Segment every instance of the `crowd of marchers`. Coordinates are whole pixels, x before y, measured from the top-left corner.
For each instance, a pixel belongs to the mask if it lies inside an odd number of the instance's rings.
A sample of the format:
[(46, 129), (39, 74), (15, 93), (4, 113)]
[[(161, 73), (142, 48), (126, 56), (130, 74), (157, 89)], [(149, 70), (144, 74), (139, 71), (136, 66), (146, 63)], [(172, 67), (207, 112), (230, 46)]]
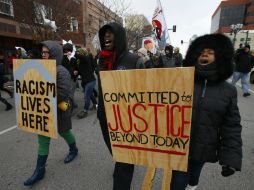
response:
[[(103, 137), (110, 154), (112, 153), (104, 104), (100, 76), (101, 71), (162, 68), (183, 67), (195, 67), (195, 76), (190, 145), (188, 168), (187, 172), (173, 171), (171, 185), (171, 190), (193, 190), (197, 188), (202, 169), (206, 162), (219, 163), (222, 169), (221, 174), (225, 177), (230, 176), (237, 171), (241, 171), (242, 159), (241, 119), (237, 103), (238, 99), (235, 84), (240, 78), (242, 82), (243, 97), (250, 96), (249, 90), (248, 77), (253, 65), (253, 57), (250, 52), (250, 46), (247, 44), (235, 51), (229, 38), (221, 34), (211, 34), (198, 37), (189, 46), (185, 59), (181, 55), (179, 48), (167, 44), (162, 52), (152, 53), (143, 47), (133, 53), (128, 50), (127, 46), (125, 29), (117, 23), (108, 23), (99, 29), (99, 38), (101, 50), (94, 56), (88, 48), (77, 48), (74, 53), (74, 45), (69, 43), (62, 45), (58, 42), (49, 40), (40, 43), (39, 49), (35, 51), (29, 51), (27, 55), (18, 48), (16, 58), (43, 59), (55, 59), (57, 66), (57, 102), (66, 101), (70, 102), (67, 110), (57, 109), (58, 119), (58, 131), (69, 146), (69, 152), (64, 159), (65, 164), (72, 162), (81, 150), (77, 148), (78, 143), (72, 131), (72, 111), (78, 106), (73, 95), (77, 88), (82, 88), (84, 96), (84, 107), (76, 116), (81, 119), (87, 117), (90, 110), (97, 110), (97, 116), (99, 120)], [(46, 172), (46, 163), (49, 152), (50, 138), (38, 134), (38, 147), (36, 167), (32, 175), (24, 182), (24, 186), (31, 186), (43, 178)], [(113, 190), (130, 190), (135, 165), (116, 161), (113, 176)], [(9, 80), (5, 77), (3, 60), (0, 62), (0, 91), (6, 91), (13, 98), (13, 92), (5, 88), (5, 83)], [(0, 93), (0, 99), (6, 106), (6, 111), (12, 109), (12, 105), (5, 100)], [(232, 83), (227, 80), (233, 75)], [(12, 69), (11, 61), (8, 67)]]

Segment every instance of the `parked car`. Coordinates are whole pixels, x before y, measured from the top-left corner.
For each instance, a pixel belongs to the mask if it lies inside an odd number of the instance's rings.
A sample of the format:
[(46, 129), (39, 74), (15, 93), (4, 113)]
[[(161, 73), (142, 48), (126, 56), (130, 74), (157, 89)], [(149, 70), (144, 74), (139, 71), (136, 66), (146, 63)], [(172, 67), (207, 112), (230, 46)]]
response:
[(254, 84), (254, 67), (253, 67), (250, 73), (250, 83), (253, 84)]

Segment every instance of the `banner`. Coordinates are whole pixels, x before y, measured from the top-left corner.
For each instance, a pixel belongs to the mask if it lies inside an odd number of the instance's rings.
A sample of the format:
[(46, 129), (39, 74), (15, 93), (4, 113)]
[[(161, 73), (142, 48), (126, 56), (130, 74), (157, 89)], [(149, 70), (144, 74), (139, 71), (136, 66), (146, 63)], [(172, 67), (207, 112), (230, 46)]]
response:
[(108, 125), (109, 134), (113, 153), (113, 157), (116, 161), (121, 162), (147, 166), (151, 167), (186, 171), (187, 167), (189, 150), (191, 121), (194, 80), (194, 68), (178, 68), (156, 69), (138, 70), (116, 71), (105, 71), (100, 73), (103, 95)]
[(55, 60), (36, 60), (14, 59), (14, 67), (13, 71), (14, 75), (14, 86), (15, 100), (16, 114), (17, 124), (18, 128), (25, 131), (42, 135), (54, 138), (57, 138), (57, 106), (56, 95), (57, 91), (56, 84), (56, 64)]
[(161, 4), (160, 0), (157, 0), (157, 5), (154, 12), (152, 20), (152, 25), (154, 29), (155, 34), (158, 41), (158, 42), (159, 47), (162, 51), (166, 45), (166, 43), (170, 41), (168, 31), (167, 25), (165, 19), (163, 10)]
[(144, 48), (148, 51), (152, 52), (154, 55), (156, 52), (157, 46), (156, 41), (158, 41), (152, 38), (154, 37), (146, 37), (142, 39), (142, 48)]

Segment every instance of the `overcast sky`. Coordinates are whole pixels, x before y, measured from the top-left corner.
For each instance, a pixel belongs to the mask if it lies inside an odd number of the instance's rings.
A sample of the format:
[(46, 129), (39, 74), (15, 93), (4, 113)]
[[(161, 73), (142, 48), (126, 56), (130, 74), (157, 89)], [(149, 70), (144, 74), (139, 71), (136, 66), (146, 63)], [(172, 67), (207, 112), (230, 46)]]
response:
[[(181, 40), (188, 42), (191, 37), (195, 34), (200, 35), (210, 33), (211, 19), (212, 15), (222, 0), (161, 0), (161, 2), (164, 12), (168, 28), (172, 28), (173, 24), (177, 26), (176, 32), (169, 31), (170, 40), (172, 45), (180, 47), (181, 52), (184, 54), (188, 46), (188, 43), (181, 45)], [(131, 0), (132, 4), (131, 6), (134, 13), (143, 14), (147, 17), (150, 22), (152, 18), (154, 10), (156, 6), (157, 0)]]

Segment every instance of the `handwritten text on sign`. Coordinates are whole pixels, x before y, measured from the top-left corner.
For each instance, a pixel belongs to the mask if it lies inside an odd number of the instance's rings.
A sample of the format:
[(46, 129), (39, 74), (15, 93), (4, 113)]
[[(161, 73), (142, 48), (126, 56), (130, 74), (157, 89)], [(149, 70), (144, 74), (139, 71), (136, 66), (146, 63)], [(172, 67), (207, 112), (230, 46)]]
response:
[(15, 89), (14, 87), (18, 127), (23, 130), (34, 133), (40, 134), (46, 136), (52, 137), (56, 137), (56, 116), (57, 118), (56, 109), (56, 65), (55, 61), (43, 60), (15, 60), (14, 65), (14, 75)]
[(145, 165), (153, 167), (170, 168), (178, 170), (186, 170), (188, 157), (190, 137), (191, 114), (192, 108), (194, 76), (194, 68), (174, 68), (172, 69), (160, 69), (138, 70), (121, 71), (101, 72), (101, 76), (104, 102), (106, 111), (109, 133), (114, 157), (117, 161)]

